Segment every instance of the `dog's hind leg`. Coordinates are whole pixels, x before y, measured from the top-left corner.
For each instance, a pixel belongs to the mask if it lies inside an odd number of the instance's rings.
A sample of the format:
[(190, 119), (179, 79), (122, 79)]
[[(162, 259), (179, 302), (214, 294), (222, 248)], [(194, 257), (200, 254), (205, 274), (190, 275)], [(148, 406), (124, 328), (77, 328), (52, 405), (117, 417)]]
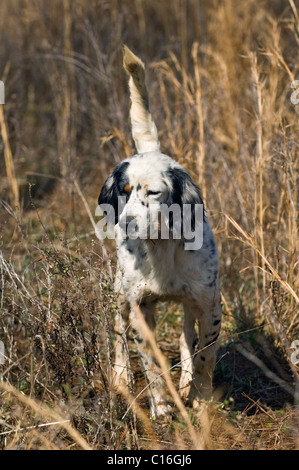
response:
[(183, 331), (180, 338), (181, 365), (180, 392), (181, 397), (187, 400), (190, 390), (190, 385), (192, 380), (193, 374), (193, 357), (196, 339), (195, 327), (195, 318), (192, 312), (188, 306), (184, 304), (184, 320)]
[(219, 344), (218, 340), (221, 324), (221, 313), (220, 296), (218, 292), (216, 296), (220, 298), (215, 299), (215, 291), (211, 292), (204, 291), (201, 304), (198, 310), (193, 308), (193, 313), (199, 324), (199, 348), (194, 358), (194, 372), (190, 390), (189, 399), (193, 407), (199, 406), (201, 400), (211, 400), (213, 391), (212, 384), (213, 375), (216, 362), (216, 356)]

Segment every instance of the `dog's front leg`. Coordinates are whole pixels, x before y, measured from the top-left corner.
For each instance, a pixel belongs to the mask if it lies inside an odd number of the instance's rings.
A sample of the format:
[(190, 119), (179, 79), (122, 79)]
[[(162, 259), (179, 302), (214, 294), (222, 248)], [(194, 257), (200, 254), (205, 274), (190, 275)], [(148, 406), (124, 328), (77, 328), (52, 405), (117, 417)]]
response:
[[(149, 397), (150, 407), (150, 416), (154, 419), (169, 414), (170, 408), (166, 400), (165, 386), (164, 381), (161, 376), (161, 372), (153, 356), (152, 350), (148, 343), (143, 337), (141, 333), (142, 330), (139, 319), (134, 308), (132, 306), (130, 316), (130, 321), (133, 335), (141, 360), (144, 373), (148, 386), (147, 388)], [(155, 329), (154, 310), (154, 303), (142, 303), (140, 306), (144, 321), (146, 322), (153, 334)]]
[(117, 301), (118, 307), (114, 321), (115, 343), (114, 342), (115, 358), (113, 368), (114, 376), (113, 385), (117, 387), (128, 386), (132, 387), (133, 378), (130, 363), (127, 339), (126, 334), (127, 334), (128, 322), (130, 310), (130, 305), (124, 294), (121, 282), (121, 276), (118, 270), (114, 287), (117, 297)]

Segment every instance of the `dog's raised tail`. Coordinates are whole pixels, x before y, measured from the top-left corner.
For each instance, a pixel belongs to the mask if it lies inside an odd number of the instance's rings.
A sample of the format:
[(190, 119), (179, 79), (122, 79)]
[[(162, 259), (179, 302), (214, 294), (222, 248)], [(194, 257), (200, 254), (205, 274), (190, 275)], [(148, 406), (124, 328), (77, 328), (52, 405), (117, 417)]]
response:
[(131, 103), (130, 113), (132, 128), (132, 135), (138, 152), (140, 153), (152, 151), (160, 151), (160, 145), (156, 126), (149, 111), (148, 95), (145, 82), (145, 67), (143, 62), (125, 45), (123, 48), (123, 64), (126, 71), (130, 75), (129, 84)]

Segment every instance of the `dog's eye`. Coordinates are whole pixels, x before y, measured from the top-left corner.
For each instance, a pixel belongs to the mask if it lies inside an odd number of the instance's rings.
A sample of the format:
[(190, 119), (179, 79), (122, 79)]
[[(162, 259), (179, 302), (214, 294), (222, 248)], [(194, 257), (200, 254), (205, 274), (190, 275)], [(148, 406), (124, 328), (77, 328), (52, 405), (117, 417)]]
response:
[(123, 189), (126, 193), (130, 193), (131, 192), (131, 188), (130, 184), (126, 184)]
[(148, 197), (150, 195), (157, 195), (161, 194), (161, 191), (154, 191), (148, 190), (147, 193)]

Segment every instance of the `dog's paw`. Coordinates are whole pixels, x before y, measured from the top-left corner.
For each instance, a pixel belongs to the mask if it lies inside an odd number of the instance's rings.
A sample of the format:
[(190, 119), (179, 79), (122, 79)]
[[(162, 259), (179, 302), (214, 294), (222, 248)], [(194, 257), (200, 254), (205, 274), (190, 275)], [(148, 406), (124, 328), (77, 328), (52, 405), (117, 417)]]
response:
[(206, 387), (202, 386), (199, 388), (195, 387), (192, 383), (190, 390), (189, 396), (188, 397), (188, 401), (190, 405), (193, 409), (199, 409), (201, 408), (203, 403), (205, 403), (213, 401), (212, 387), (208, 384)]
[(179, 394), (182, 399), (184, 402), (188, 402), (189, 400), (190, 391), (191, 387), (192, 378), (191, 378), (188, 377), (183, 380), (181, 379), (180, 383)]
[(128, 376), (127, 371), (122, 368), (121, 370), (113, 369), (112, 374), (112, 386), (116, 389), (122, 389), (123, 387), (127, 388), (129, 384), (128, 381)]
[(171, 418), (172, 412), (172, 408), (165, 400), (159, 402), (151, 404), (150, 412), (150, 416), (151, 420), (155, 420), (163, 418), (164, 419), (170, 420)]

